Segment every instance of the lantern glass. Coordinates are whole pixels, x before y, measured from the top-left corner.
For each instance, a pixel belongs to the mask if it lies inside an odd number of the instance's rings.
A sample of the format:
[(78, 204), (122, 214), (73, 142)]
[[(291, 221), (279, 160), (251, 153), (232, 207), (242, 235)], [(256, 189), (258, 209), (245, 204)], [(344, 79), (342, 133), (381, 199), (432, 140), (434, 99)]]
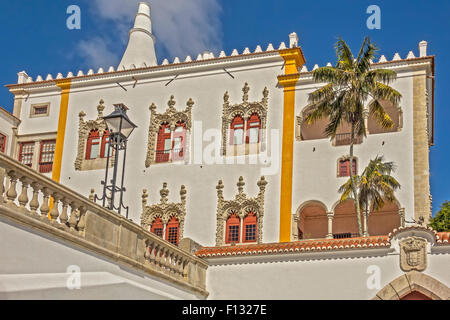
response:
[(103, 117), (110, 133), (116, 133), (120, 132), (120, 134), (126, 138), (130, 136), (133, 130), (137, 127), (128, 117), (126, 113), (127, 107), (122, 104), (115, 104), (115, 109), (110, 115)]

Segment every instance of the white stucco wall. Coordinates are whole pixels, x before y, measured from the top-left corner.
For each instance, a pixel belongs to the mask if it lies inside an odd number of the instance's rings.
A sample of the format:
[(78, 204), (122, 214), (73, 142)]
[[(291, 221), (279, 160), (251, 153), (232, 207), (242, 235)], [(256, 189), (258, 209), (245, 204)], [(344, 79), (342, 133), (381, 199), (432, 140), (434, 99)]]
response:
[[(187, 212), (184, 234), (206, 246), (215, 245), (217, 194), (215, 187), (219, 179), (223, 179), (225, 199), (233, 199), (237, 191), (236, 184), (240, 175), (244, 176), (246, 196), (253, 197), (258, 193), (257, 182), (262, 174), (261, 169), (269, 167), (264, 164), (250, 164), (238, 165), (194, 163), (194, 153), (199, 144), (194, 142), (199, 131), (197, 124), (201, 123), (203, 133), (208, 129), (215, 129), (221, 133), (222, 121), (223, 95), (228, 90), (230, 104), (241, 103), (243, 83), (248, 82), (250, 88), (249, 101), (261, 101), (263, 88), (267, 86), (269, 93), (267, 121), (267, 150), (271, 151), (276, 144), (271, 144), (270, 130), (278, 130), (276, 151), (278, 156), (272, 165), (277, 169), (270, 174), (265, 174), (268, 184), (266, 189), (263, 242), (275, 242), (279, 240), (279, 226), (281, 150), (283, 107), (283, 89), (278, 86), (277, 75), (281, 74), (282, 58), (277, 55), (270, 54), (266, 57), (234, 62), (230, 66), (218, 64), (200, 68), (188, 66), (173, 66), (138, 77), (137, 83), (130, 77), (133, 73), (92, 81), (92, 85), (87, 84), (91, 80), (73, 81), (70, 95), (61, 176), (61, 182), (87, 196), (92, 187), (100, 196), (102, 192), (100, 181), (104, 178), (104, 170), (76, 171), (74, 167), (78, 143), (78, 114), (82, 109), (86, 114), (85, 121), (97, 119), (97, 106), (101, 98), (105, 101), (104, 115), (112, 113), (114, 103), (123, 103), (129, 107), (128, 115), (138, 126), (129, 139), (125, 177), (126, 192), (124, 196), (124, 204), (130, 206), (130, 216), (136, 223), (140, 221), (142, 188), (149, 191), (148, 205), (159, 202), (162, 183), (167, 181), (170, 192), (168, 201), (179, 202), (180, 185), (185, 184), (187, 191)], [(371, 159), (380, 154), (384, 155), (386, 160), (395, 162), (397, 166), (395, 175), (402, 187), (397, 193), (400, 206), (406, 209), (406, 221), (414, 218), (413, 125), (413, 69), (404, 65), (398, 68), (398, 79), (391, 85), (402, 94), (403, 128), (398, 132), (368, 135), (362, 144), (356, 145), (354, 152), (358, 159), (359, 173)], [(292, 213), (296, 213), (300, 205), (311, 200), (322, 201), (331, 212), (340, 197), (336, 189), (347, 179), (336, 177), (337, 159), (349, 152), (349, 146), (333, 146), (328, 139), (294, 141), (293, 192)], [(149, 105), (153, 102), (157, 105), (157, 112), (164, 112), (171, 94), (175, 97), (177, 110), (185, 110), (187, 99), (192, 98), (195, 103), (192, 110), (193, 124), (190, 139), (189, 164), (170, 163), (153, 164), (147, 169), (144, 164), (146, 158), (150, 117)], [(60, 88), (34, 91), (22, 105), (22, 123), (19, 128), (19, 136), (56, 131), (60, 98)], [(296, 87), (295, 115), (298, 116), (307, 103), (308, 93), (319, 86), (301, 78)], [(31, 104), (50, 102), (50, 113), (49, 117), (29, 118)], [(223, 65), (233, 74), (233, 79), (223, 69)], [(203, 151), (209, 145), (210, 141), (203, 141)], [(117, 81), (128, 90), (123, 90), (116, 82)], [(168, 84), (177, 75), (176, 79)]]
[[(0, 299), (106, 299), (200, 299), (197, 296), (158, 278), (125, 266), (122, 266), (89, 251), (70, 245), (51, 236), (39, 233), (28, 228), (23, 228), (9, 222), (3, 218), (0, 218)], [(70, 281), (72, 274), (70, 270), (74, 267), (80, 268), (80, 289), (68, 289), (67, 283), (74, 285), (77, 281)]]
[[(267, 124), (268, 129), (282, 129), (282, 108), (283, 102), (282, 89), (276, 87), (277, 83), (276, 77), (282, 64), (280, 57), (280, 62), (240, 71), (230, 70), (235, 78), (233, 79), (222, 71), (200, 76), (193, 75), (181, 76), (166, 87), (167, 77), (138, 82), (135, 88), (127, 86), (128, 91), (124, 91), (114, 83), (106, 88), (74, 88), (70, 94), (69, 109), (62, 167), (61, 182), (70, 186), (81, 193), (87, 195), (92, 187), (101, 195), (100, 181), (104, 178), (104, 170), (75, 171), (74, 166), (78, 142), (78, 113), (82, 110), (86, 112), (85, 120), (95, 119), (97, 115), (97, 106), (100, 99), (105, 100), (105, 115), (113, 111), (112, 104), (121, 102), (129, 107), (128, 116), (138, 127), (129, 138), (125, 178), (127, 190), (124, 197), (124, 203), (130, 206), (130, 218), (140, 222), (142, 189), (147, 188), (149, 193), (148, 204), (158, 203), (163, 182), (167, 182), (170, 191), (169, 201), (180, 202), (179, 190), (183, 183), (187, 188), (187, 213), (184, 232), (184, 237), (189, 237), (205, 245), (215, 245), (217, 198), (216, 186), (219, 179), (223, 179), (225, 199), (233, 199), (237, 191), (236, 184), (240, 175), (244, 176), (245, 188), (248, 197), (257, 197), (258, 191), (257, 182), (262, 174), (260, 169), (266, 165), (251, 164), (233, 165), (198, 164), (194, 162), (194, 137), (197, 133), (194, 123), (190, 137), (190, 164), (153, 164), (147, 169), (144, 164), (146, 159), (150, 115), (149, 106), (153, 101), (157, 106), (157, 112), (165, 112), (169, 98), (173, 94), (177, 103), (175, 107), (179, 110), (185, 110), (187, 99), (192, 98), (195, 103), (192, 110), (193, 122), (201, 121), (203, 133), (208, 129), (216, 129), (221, 133), (223, 96), (225, 91), (229, 92), (231, 104), (242, 103), (242, 89), (246, 81), (250, 85), (249, 101), (261, 101), (263, 89), (267, 85), (269, 92), (269, 106)], [(263, 241), (278, 241), (280, 173), (279, 165), (273, 175), (266, 175), (267, 182), (263, 235)], [(203, 150), (212, 142), (203, 141)], [(267, 146), (270, 151), (270, 139)]]
[[(257, 259), (246, 258), (244, 262), (231, 264), (211, 265), (207, 271), (207, 288), (210, 293), (209, 299), (290, 299), (294, 300), (313, 299), (372, 299), (386, 285), (405, 273), (399, 268), (399, 254), (394, 252), (386, 255), (362, 257), (338, 254), (317, 254), (309, 253), (296, 258), (292, 257), (283, 261), (267, 262), (257, 262)], [(448, 270), (450, 255), (450, 254), (434, 254), (428, 255), (429, 263), (424, 273), (449, 286), (450, 282), (450, 274)], [(368, 287), (367, 282), (373, 284), (372, 277), (374, 273), (372, 268), (379, 268), (380, 282), (379, 288)], [(214, 264), (214, 258), (209, 261)]]

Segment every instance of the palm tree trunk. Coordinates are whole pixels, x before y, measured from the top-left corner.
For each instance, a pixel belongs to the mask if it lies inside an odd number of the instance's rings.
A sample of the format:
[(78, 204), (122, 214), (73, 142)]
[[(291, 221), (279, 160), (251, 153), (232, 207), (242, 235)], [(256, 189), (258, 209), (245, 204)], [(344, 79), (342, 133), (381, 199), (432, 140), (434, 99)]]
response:
[(368, 235), (369, 237), (368, 230), (368, 217), (369, 213), (368, 204), (368, 200), (366, 203), (364, 212), (363, 217), (364, 218), (363, 225), (363, 236), (367, 237)]
[(353, 193), (357, 218), (358, 230), (360, 236), (363, 236), (362, 228), (361, 223), (361, 212), (358, 194), (354, 179), (353, 170), (353, 157), (354, 159), (353, 151), (355, 131), (354, 123), (352, 123), (351, 130), (350, 152), (350, 161), (349, 165), (350, 171), (350, 175), (351, 185)]

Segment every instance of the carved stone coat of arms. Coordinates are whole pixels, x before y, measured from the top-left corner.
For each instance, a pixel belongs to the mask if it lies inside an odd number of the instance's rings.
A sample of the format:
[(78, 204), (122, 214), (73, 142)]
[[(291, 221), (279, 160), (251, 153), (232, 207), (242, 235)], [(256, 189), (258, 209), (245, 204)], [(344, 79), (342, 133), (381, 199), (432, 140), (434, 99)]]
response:
[(421, 271), (425, 270), (427, 263), (427, 254), (426, 250), (427, 246), (427, 242), (425, 239), (416, 237), (409, 237), (404, 240), (400, 242), (400, 266), (403, 271), (407, 272), (412, 270)]

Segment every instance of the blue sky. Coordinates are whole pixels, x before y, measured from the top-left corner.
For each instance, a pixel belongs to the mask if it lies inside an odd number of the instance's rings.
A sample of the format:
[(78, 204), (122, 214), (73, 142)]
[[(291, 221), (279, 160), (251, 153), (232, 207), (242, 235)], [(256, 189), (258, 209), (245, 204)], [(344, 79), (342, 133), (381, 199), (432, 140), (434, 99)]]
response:
[[(339, 1), (235, 0), (151, 0), (154, 33), (157, 38), (156, 48), (159, 61), (168, 57), (170, 62), (178, 54), (182, 60), (187, 55), (196, 56), (199, 52), (209, 49), (217, 53), (223, 49), (228, 55), (236, 47), (240, 53), (246, 46), (253, 50), (259, 44), (265, 49), (270, 41), (277, 47), (281, 41), (288, 42), (288, 33), (297, 31), (309, 70), (315, 64), (324, 65), (329, 61), (333, 63), (335, 58), (333, 47), (338, 35), (345, 39), (354, 51), (358, 50), (364, 36), (370, 36), (380, 49), (380, 53), (391, 59), (397, 51), (403, 59), (411, 49), (418, 56), (418, 41), (428, 40), (428, 53), (436, 56), (435, 123), (435, 145), (430, 149), (431, 172), (431, 188), (433, 199), (433, 212), (437, 211), (444, 200), (450, 200), (449, 131), (450, 108), (447, 103), (450, 99), (450, 1), (445, 0), (423, 1), (415, 0), (385, 1), (343, 0)], [(59, 71), (65, 76), (69, 71), (76, 73), (80, 68), (86, 73), (89, 68), (116, 66), (126, 45), (127, 31), (131, 27), (138, 0), (34, 0), (0, 1), (1, 42), (0, 106), (12, 110), (13, 97), (3, 85), (17, 82), (17, 72), (24, 70), (35, 79), (39, 74), (45, 77), (50, 72), (54, 78)], [(81, 8), (81, 30), (70, 30), (66, 27), (67, 7), (74, 4)], [(369, 5), (378, 5), (381, 10), (381, 30), (369, 30), (366, 26), (367, 15), (366, 10)]]

